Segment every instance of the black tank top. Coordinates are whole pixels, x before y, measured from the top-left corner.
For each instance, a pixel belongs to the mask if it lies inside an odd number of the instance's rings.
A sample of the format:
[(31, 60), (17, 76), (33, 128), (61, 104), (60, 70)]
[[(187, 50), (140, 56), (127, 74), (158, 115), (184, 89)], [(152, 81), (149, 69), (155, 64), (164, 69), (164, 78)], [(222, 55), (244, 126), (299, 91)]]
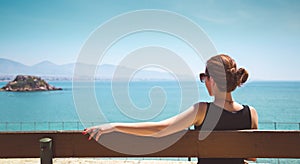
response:
[[(207, 105), (207, 109), (205, 117), (202, 124), (199, 126), (195, 126), (195, 129), (198, 130), (236, 130), (251, 129), (251, 115), (250, 111), (249, 106), (245, 105), (243, 105), (243, 109), (240, 110), (236, 112), (231, 112), (221, 108), (218, 106), (212, 103), (208, 103)], [(220, 164), (218, 163), (225, 164), (244, 164), (244, 159), (240, 158), (198, 158), (198, 164)], [(212, 129), (206, 129), (202, 128), (203, 123), (207, 121), (210, 121), (209, 116), (209, 115), (213, 115), (216, 112), (222, 112), (220, 118), (217, 123), (215, 127)]]

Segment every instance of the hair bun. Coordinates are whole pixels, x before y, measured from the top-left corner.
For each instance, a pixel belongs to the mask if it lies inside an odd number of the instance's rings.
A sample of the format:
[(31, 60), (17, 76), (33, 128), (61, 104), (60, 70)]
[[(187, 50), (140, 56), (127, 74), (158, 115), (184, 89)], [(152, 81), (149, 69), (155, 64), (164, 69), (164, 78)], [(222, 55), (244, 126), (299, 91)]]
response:
[(243, 68), (239, 68), (236, 73), (237, 81), (237, 86), (240, 86), (246, 82), (248, 78), (248, 74), (247, 70)]
[(234, 75), (237, 71), (236, 72), (236, 67), (232, 67), (231, 69), (228, 69), (230, 73)]

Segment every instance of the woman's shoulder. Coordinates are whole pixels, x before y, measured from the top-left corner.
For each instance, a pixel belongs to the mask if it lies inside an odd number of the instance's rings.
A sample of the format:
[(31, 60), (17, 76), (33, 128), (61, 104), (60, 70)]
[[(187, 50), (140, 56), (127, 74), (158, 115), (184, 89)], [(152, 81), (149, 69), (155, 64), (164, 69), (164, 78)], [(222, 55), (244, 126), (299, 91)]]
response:
[(198, 102), (197, 104), (196, 102), (197, 110), (197, 117), (195, 125), (201, 125), (205, 117), (208, 104), (210, 103), (207, 102)]
[(210, 103), (208, 102), (199, 102), (197, 103), (198, 107), (198, 110), (202, 110), (203, 111), (204, 110), (205, 112), (207, 108)]
[(256, 109), (252, 106), (246, 105), (243, 106), (248, 106), (248, 107), (250, 111), (251, 115), (257, 115)]
[(252, 123), (251, 128), (254, 129), (258, 129), (258, 116), (257, 112), (255, 108), (251, 106), (249, 106), (251, 117), (251, 125)]

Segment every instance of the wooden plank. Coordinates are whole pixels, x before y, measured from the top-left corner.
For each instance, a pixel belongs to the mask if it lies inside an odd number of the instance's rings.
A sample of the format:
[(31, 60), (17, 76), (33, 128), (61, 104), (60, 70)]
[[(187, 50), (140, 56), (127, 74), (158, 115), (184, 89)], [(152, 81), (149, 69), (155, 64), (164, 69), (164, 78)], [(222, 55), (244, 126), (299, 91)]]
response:
[(199, 140), (199, 131), (185, 131), (161, 138), (145, 137), (140, 137), (119, 133), (112, 133), (102, 136), (100, 141), (104, 146), (93, 140), (87, 141), (88, 135), (84, 136), (80, 131), (42, 131), (38, 132), (0, 132), (0, 158), (34, 158), (39, 157), (40, 153), (39, 140), (44, 137), (50, 137), (53, 141), (53, 145), (54, 157), (213, 157), (228, 158), (241, 157), (245, 158), (249, 157), (266, 158), (300, 158), (300, 131), (216, 131), (211, 133), (208, 137), (203, 140)]
[(199, 141), (199, 156), (206, 157), (242, 157), (247, 158), (251, 157), (264, 158), (300, 158), (300, 131), (240, 131), (236, 132), (232, 131), (233, 132), (214, 132), (210, 134), (208, 138), (203, 141)]

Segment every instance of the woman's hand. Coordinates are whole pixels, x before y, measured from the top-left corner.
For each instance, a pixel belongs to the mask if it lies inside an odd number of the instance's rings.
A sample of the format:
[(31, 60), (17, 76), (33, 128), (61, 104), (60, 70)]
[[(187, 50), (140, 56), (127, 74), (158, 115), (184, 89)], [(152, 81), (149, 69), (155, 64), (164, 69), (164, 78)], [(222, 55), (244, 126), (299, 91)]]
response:
[(88, 140), (91, 140), (95, 135), (95, 140), (98, 141), (101, 135), (107, 133), (113, 132), (115, 129), (115, 128), (114, 124), (105, 124), (101, 125), (95, 126), (85, 129), (82, 133), (85, 135), (89, 133), (90, 135)]

